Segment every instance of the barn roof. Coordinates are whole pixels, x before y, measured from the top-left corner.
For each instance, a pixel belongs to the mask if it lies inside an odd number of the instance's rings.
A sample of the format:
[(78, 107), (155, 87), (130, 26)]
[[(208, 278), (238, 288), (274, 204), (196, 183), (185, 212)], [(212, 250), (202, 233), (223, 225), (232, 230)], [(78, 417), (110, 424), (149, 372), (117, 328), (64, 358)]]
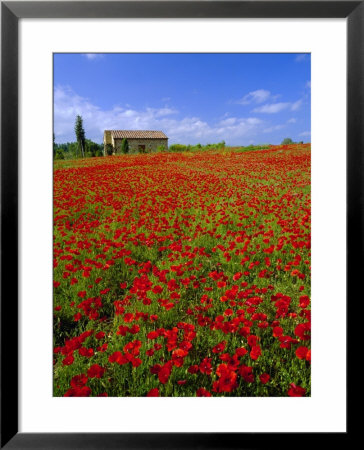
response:
[(161, 131), (139, 130), (111, 130), (111, 135), (112, 135), (114, 139), (124, 139), (122, 138), (131, 139), (168, 139), (168, 137)]

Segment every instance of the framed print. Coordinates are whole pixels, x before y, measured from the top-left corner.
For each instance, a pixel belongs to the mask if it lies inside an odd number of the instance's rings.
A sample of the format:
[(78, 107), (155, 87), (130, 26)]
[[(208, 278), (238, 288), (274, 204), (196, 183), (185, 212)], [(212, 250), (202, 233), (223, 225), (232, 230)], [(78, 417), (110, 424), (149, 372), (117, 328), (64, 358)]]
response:
[[(354, 294), (362, 265), (357, 249), (362, 238), (363, 58), (363, 2), (223, 2), (155, 1), (113, 2), (13, 2), (2, 2), (1, 227), (1, 445), (7, 448), (48, 448), (241, 447), (262, 447), (294, 435), (303, 441), (335, 434), (335, 439), (348, 440), (350, 427), (347, 408), (347, 302)], [(329, 373), (335, 360), (335, 376)]]

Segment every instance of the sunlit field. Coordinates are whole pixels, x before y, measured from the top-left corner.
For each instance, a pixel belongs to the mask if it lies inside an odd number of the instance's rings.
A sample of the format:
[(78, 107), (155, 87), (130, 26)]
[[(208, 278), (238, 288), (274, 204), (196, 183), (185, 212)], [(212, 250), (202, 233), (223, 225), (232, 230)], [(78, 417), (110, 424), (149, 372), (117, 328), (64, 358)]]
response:
[(128, 155), (60, 161), (54, 161), (54, 363), (54, 396), (255, 396), (310, 396), (310, 256), (310, 144), (297, 144), (252, 151), (226, 149), (195, 152)]

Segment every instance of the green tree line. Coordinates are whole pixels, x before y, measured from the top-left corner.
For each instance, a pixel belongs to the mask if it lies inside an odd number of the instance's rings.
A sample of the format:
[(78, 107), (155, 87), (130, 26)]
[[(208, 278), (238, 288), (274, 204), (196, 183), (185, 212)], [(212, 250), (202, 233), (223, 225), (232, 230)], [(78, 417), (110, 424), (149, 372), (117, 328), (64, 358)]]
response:
[[(60, 160), (61, 159), (76, 159), (82, 157), (78, 143), (79, 142), (66, 142), (68, 143), (54, 144), (54, 159)], [(84, 146), (84, 157), (94, 157), (103, 156), (104, 144), (98, 144), (88, 139), (85, 139)]]
[(71, 142), (63, 143), (59, 144), (55, 143), (55, 136), (53, 133), (53, 153), (54, 159), (60, 160), (65, 159), (73, 159), (89, 157), (94, 157), (103, 156), (104, 144), (98, 144), (86, 138), (85, 130), (84, 129), (82, 116), (78, 115), (76, 117), (74, 130), (75, 132), (76, 142)]

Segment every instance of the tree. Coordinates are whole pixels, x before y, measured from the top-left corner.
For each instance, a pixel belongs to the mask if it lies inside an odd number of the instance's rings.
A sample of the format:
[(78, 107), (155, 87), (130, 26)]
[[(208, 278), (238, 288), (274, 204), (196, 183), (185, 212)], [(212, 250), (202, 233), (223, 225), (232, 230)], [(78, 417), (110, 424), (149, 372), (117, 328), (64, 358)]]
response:
[(96, 143), (89, 139), (86, 139), (85, 141), (86, 157), (94, 157), (98, 154), (97, 153), (101, 151), (101, 157), (103, 154), (103, 150), (104, 146), (101, 144)]
[(122, 138), (121, 146), (120, 148), (122, 153), (127, 154), (129, 151), (129, 146), (128, 142), (126, 138), (124, 138), (123, 140)]
[(294, 143), (291, 138), (286, 138), (282, 141), (281, 145), (289, 145)]
[(81, 150), (81, 154), (83, 158), (85, 155), (85, 132), (83, 128), (83, 121), (81, 116), (77, 115), (76, 119), (75, 128), (75, 132), (78, 145)]
[(77, 158), (79, 156), (78, 153), (79, 150), (78, 145), (76, 142), (73, 142), (69, 144), (68, 148), (69, 154), (71, 158)]
[(55, 160), (64, 160), (65, 158), (64, 153), (62, 149), (57, 149), (55, 155)]

